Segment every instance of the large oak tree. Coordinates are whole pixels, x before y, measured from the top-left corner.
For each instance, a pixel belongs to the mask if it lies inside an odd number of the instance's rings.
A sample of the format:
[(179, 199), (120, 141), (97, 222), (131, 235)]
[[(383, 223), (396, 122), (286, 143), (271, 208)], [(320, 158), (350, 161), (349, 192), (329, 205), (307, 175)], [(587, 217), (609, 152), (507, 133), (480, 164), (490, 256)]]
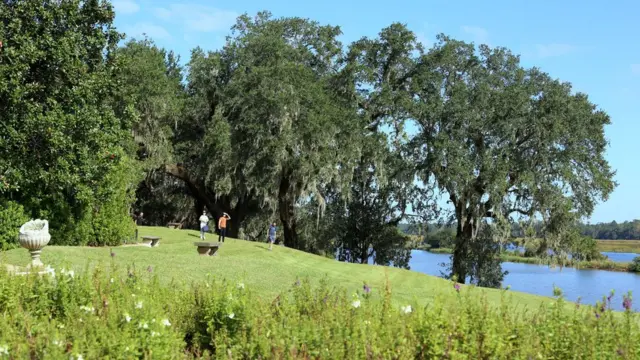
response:
[(452, 271), (459, 281), (465, 281), (468, 274), (465, 263), (470, 254), (470, 245), (477, 237), (483, 223), (500, 214), (506, 217), (517, 214), (527, 217), (539, 216), (553, 224), (555, 219), (568, 219), (591, 214), (597, 200), (606, 199), (614, 188), (613, 173), (604, 157), (607, 144), (603, 128), (611, 122), (609, 116), (590, 101), (585, 94), (573, 92), (571, 85), (552, 78), (537, 68), (523, 68), (517, 56), (502, 48), (478, 47), (440, 35), (439, 42), (421, 60), (421, 75), (414, 77), (422, 105), (415, 114), (420, 131), (415, 140), (416, 154), (421, 164), (425, 181), (435, 181), (441, 190), (446, 193), (455, 210), (457, 229)]

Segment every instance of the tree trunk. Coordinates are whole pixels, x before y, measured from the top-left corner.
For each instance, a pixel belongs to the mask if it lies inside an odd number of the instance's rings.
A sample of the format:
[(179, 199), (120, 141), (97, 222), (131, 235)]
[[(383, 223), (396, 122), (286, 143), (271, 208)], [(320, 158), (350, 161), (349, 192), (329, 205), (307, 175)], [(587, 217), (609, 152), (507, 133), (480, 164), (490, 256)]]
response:
[(218, 196), (207, 188), (202, 180), (191, 178), (187, 170), (180, 164), (165, 165), (165, 173), (183, 181), (189, 190), (191, 196), (195, 199), (197, 215), (201, 214), (204, 208), (208, 210), (217, 226), (217, 220), (226, 212), (230, 215), (231, 219), (227, 222), (227, 236), (233, 238), (237, 238), (241, 226), (243, 222), (257, 206), (257, 202), (248, 196), (240, 199), (234, 207), (230, 206), (232, 202), (229, 196)]
[(297, 230), (297, 223), (295, 215), (295, 197), (293, 193), (291, 180), (287, 174), (283, 174), (280, 183), (278, 197), (278, 205), (280, 218), (283, 227), (284, 241), (285, 246), (296, 249), (300, 249), (300, 245)]
[(478, 220), (468, 217), (462, 218), (464, 217), (459, 216), (456, 234), (452, 265), (452, 275), (456, 277), (456, 281), (464, 284), (468, 275), (467, 270), (467, 260), (469, 252), (470, 243), (475, 240), (477, 233)]

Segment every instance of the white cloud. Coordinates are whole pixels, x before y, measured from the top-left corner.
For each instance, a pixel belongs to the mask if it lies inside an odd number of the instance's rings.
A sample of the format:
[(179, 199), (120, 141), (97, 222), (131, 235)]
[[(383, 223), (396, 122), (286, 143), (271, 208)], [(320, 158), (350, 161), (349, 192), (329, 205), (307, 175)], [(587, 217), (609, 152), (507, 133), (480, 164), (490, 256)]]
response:
[(235, 22), (238, 14), (235, 12), (202, 5), (192, 4), (185, 4), (175, 3), (166, 8), (156, 8), (154, 11), (155, 16), (163, 20), (181, 24), (187, 31), (202, 32), (206, 32), (227, 31)]
[(461, 28), (463, 32), (467, 33), (467, 34), (471, 35), (473, 41), (477, 43), (484, 44), (486, 44), (488, 40), (488, 31), (485, 29), (481, 27), (469, 26), (462, 26)]
[(630, 66), (631, 68), (632, 73), (635, 75), (640, 75), (640, 63), (636, 63), (638, 64), (633, 64)]
[(536, 44), (536, 51), (538, 58), (544, 58), (561, 56), (569, 54), (576, 51), (577, 47), (572, 45), (559, 43), (555, 43), (551, 44)]
[(126, 28), (124, 30), (128, 38), (129, 37), (135, 37), (140, 38), (145, 34), (149, 37), (155, 40), (159, 40), (161, 39), (165, 40), (171, 38), (171, 36), (167, 30), (161, 26), (156, 25), (146, 22), (142, 22)]
[(115, 9), (116, 13), (117, 14), (132, 14), (138, 12), (140, 9), (140, 7), (135, 1), (131, 0), (116, 0), (112, 1), (112, 3)]

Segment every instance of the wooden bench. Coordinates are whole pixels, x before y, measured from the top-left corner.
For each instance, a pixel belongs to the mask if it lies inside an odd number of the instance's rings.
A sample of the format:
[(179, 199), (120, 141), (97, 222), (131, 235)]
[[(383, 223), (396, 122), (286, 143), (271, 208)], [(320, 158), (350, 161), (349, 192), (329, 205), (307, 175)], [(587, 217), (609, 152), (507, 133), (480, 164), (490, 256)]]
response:
[(173, 229), (182, 229), (182, 223), (168, 223), (167, 226), (168, 228)]
[(161, 238), (160, 237), (152, 236), (143, 236), (142, 238), (143, 242), (151, 247), (155, 247), (158, 245)]
[(213, 256), (218, 250), (221, 245), (219, 242), (194, 242), (194, 245), (197, 246), (197, 250), (200, 255), (206, 255)]

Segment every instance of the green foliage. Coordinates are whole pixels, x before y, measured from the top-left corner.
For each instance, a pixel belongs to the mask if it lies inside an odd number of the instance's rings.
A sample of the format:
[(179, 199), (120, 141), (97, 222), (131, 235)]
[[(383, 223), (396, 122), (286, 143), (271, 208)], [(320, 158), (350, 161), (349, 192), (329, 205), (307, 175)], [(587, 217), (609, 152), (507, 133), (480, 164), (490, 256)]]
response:
[[(522, 68), (518, 57), (506, 49), (474, 45), (451, 39), (443, 35), (427, 55), (420, 59), (423, 71), (419, 79), (420, 116), (415, 116), (421, 132), (414, 140), (418, 160), (424, 170), (423, 181), (435, 181), (453, 204), (460, 231), (453, 260), (453, 272), (464, 279), (464, 264), (471, 243), (483, 220), (501, 214), (507, 218), (514, 214), (530, 217), (541, 214), (546, 225), (559, 228), (561, 222), (572, 216), (590, 215), (596, 201), (607, 198), (614, 188), (613, 173), (604, 157), (607, 144), (603, 128), (611, 122), (609, 116), (590, 102), (585, 94), (573, 92), (570, 84), (558, 81), (536, 68)], [(559, 246), (552, 242), (550, 248)]]
[(629, 270), (632, 272), (640, 272), (640, 256), (638, 256), (633, 259), (631, 265), (630, 263)]
[(25, 214), (24, 209), (21, 205), (11, 201), (0, 201), (0, 250), (7, 250), (15, 247), (18, 243), (18, 235), (20, 226), (29, 220), (28, 216)]
[[(51, 224), (53, 243), (82, 244), (93, 242), (96, 237), (93, 220), (101, 212), (106, 217), (98, 227), (108, 240), (98, 242), (114, 243), (115, 233), (121, 234), (126, 232), (121, 219), (126, 216), (128, 207), (120, 193), (128, 190), (112, 172), (123, 172), (118, 167), (122, 165), (129, 149), (130, 128), (133, 120), (132, 114), (125, 112), (116, 115), (114, 107), (119, 91), (115, 78), (119, 67), (114, 53), (121, 36), (112, 26), (114, 13), (110, 4), (105, 1), (56, 0), (0, 2), (0, 32), (4, 46), (0, 54), (0, 122), (3, 136), (0, 137), (0, 174), (3, 178), (0, 200), (12, 199), (23, 206), (27, 214), (33, 217), (47, 218)], [(99, 208), (105, 202), (108, 209), (112, 205), (117, 207), (117, 220), (107, 220), (116, 210), (106, 213)]]
[(585, 261), (602, 260), (606, 257), (601, 254), (600, 250), (599, 250), (597, 245), (597, 241), (590, 237), (586, 237), (579, 235), (576, 231), (576, 235), (571, 239), (571, 245), (570, 252), (572, 256), (572, 259), (579, 261)]
[(176, 284), (167, 288), (132, 271), (128, 277), (115, 269), (107, 273), (98, 268), (94, 273), (74, 274), (61, 270), (54, 276), (24, 278), (0, 273), (0, 348), (11, 358), (108, 358), (117, 359), (140, 358), (328, 358), (345, 359), (378, 358), (413, 359), (465, 358), (482, 359), (554, 358), (558, 359), (595, 358), (599, 359), (634, 358), (640, 355), (640, 327), (636, 313), (629, 311), (623, 314), (611, 312), (607, 298), (596, 308), (582, 306), (578, 309), (568, 309), (562, 297), (532, 313), (523, 313), (504, 291), (501, 306), (490, 306), (486, 299), (476, 301), (474, 287), (450, 288), (450, 292), (425, 308), (408, 303), (396, 304), (390, 300), (391, 289), (365, 287), (353, 295), (325, 283), (312, 287), (305, 281), (299, 281), (275, 299), (259, 297), (243, 284), (216, 280), (197, 284), (188, 289)]

